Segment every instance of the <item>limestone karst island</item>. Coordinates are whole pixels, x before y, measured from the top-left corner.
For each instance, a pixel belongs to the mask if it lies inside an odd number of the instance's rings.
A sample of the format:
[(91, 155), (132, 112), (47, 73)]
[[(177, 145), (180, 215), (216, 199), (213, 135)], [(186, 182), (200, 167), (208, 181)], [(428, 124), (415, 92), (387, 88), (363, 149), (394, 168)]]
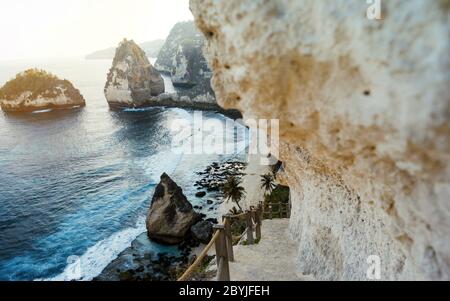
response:
[(193, 296), (211, 299), (224, 295), (234, 282), (232, 297), (277, 296), (313, 282), (343, 281), (366, 282), (405, 281), (450, 282), (450, 0), (355, 0), (339, 1), (315, 0), (200, 0), (68, 1), (64, 5), (51, 0), (1, 1), (0, 28), (6, 29), (0, 55), (0, 282), (141, 282), (153, 293), (163, 281), (171, 283), (162, 290), (169, 297)]

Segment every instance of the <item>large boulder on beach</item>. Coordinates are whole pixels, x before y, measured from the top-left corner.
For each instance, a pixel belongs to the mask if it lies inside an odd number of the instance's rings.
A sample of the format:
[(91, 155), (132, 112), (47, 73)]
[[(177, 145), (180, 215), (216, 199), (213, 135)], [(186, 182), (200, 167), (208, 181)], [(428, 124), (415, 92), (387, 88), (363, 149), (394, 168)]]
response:
[(107, 82), (104, 91), (108, 103), (113, 106), (128, 107), (136, 107), (155, 96), (162, 94), (165, 90), (164, 81), (160, 73), (152, 66), (143, 50), (133, 41), (124, 39), (119, 45), (116, 51), (112, 66), (108, 74)]
[(69, 108), (85, 106), (85, 100), (78, 90), (67, 80), (63, 80), (50, 73), (43, 70), (34, 69), (30, 69), (18, 74), (15, 78), (7, 82), (0, 90), (0, 105), (2, 109), (7, 112), (23, 112), (55, 108)]
[(191, 227), (191, 232), (194, 238), (198, 241), (204, 244), (208, 244), (210, 241), (213, 235), (214, 230), (213, 228), (213, 224), (209, 221), (200, 221)]
[(191, 204), (183, 193), (181, 188), (165, 173), (161, 177), (161, 181), (156, 188), (148, 215), (146, 221), (146, 225), (149, 238), (158, 242), (171, 245), (182, 243), (187, 237), (192, 226), (199, 221), (200, 217), (194, 210)]

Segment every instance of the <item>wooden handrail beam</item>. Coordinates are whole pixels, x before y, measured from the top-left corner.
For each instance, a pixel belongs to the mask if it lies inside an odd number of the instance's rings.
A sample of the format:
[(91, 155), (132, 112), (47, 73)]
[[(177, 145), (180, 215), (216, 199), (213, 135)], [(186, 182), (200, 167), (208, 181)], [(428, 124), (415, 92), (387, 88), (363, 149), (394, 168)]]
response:
[[(214, 225), (215, 232), (211, 240), (194, 262), (183, 274), (177, 281), (188, 281), (188, 280), (206, 257), (213, 245), (215, 246), (217, 265), (218, 269), (217, 274), (217, 281), (230, 281), (229, 261), (234, 261), (233, 242), (233, 236), (231, 230), (231, 225), (232, 219), (246, 219), (247, 227), (243, 234), (239, 237), (243, 238), (247, 233), (247, 241), (250, 245), (254, 243), (253, 233), (254, 229), (253, 220), (255, 220), (256, 226), (256, 235), (257, 239), (261, 239), (261, 230), (262, 220), (265, 212), (261, 202), (258, 207), (241, 214), (235, 215), (227, 215), (223, 216), (223, 225)], [(272, 211), (269, 212), (272, 216)]]
[(194, 262), (185, 272), (178, 280), (179, 281), (187, 281), (191, 275), (200, 264), (207, 255), (209, 251), (215, 243), (218, 238), (219, 238), (220, 232), (216, 231), (212, 238), (210, 242), (201, 253)]

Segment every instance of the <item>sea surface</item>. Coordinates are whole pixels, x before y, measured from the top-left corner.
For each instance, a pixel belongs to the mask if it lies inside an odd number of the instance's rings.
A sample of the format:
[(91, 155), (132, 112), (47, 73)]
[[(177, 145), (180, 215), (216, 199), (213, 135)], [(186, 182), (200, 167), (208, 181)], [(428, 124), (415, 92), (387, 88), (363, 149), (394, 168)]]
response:
[[(22, 115), (8, 115), (0, 111), (0, 280), (70, 280), (75, 279), (90, 280), (97, 275), (140, 234), (145, 231), (145, 218), (154, 189), (162, 173), (167, 172), (183, 189), (188, 198), (194, 205), (202, 201), (194, 197), (197, 191), (193, 185), (199, 177), (196, 173), (203, 170), (213, 162), (245, 159), (245, 150), (239, 149), (228, 155), (208, 155), (188, 156), (172, 151), (173, 134), (170, 130), (170, 123), (181, 118), (192, 125), (194, 112), (180, 109), (168, 109), (158, 108), (117, 111), (110, 110), (104, 97), (103, 90), (111, 60), (86, 60), (82, 58), (0, 62), (0, 86), (26, 68), (39, 67), (69, 80), (83, 93), (87, 103), (85, 109), (40, 111)], [(225, 138), (228, 145), (241, 138), (235, 132), (247, 130), (237, 125), (237, 129), (227, 131)], [(203, 116), (225, 125), (225, 116), (205, 111)], [(176, 252), (176, 249), (154, 244), (155, 252)], [(165, 77), (167, 92), (174, 91), (169, 78)], [(75, 264), (78, 270), (75, 276), (72, 269)], [(215, 211), (207, 213), (214, 216)]]

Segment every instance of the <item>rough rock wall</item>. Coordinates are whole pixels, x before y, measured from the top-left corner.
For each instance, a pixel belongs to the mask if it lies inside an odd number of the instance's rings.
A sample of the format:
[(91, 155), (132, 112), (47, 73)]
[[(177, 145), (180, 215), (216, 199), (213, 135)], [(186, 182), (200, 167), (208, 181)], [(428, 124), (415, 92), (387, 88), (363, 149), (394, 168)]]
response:
[(134, 41), (125, 39), (119, 44), (110, 70), (108, 74), (107, 80), (104, 91), (107, 101), (111, 104), (135, 105), (147, 100), (153, 96), (157, 96), (165, 92), (164, 80), (161, 75), (150, 63), (145, 53)]
[(182, 97), (188, 97), (194, 101), (212, 103), (216, 103), (214, 92), (211, 87), (211, 81), (212, 73), (203, 54), (204, 38), (202, 34), (196, 27), (193, 21), (178, 23), (174, 26), (166, 40), (166, 41), (158, 56), (155, 66), (158, 70), (170, 74), (177, 94)]
[(188, 97), (196, 101), (202, 101), (216, 103), (214, 92), (211, 86), (211, 81), (212, 73), (208, 66), (203, 54), (203, 49), (204, 41), (203, 39), (195, 41), (183, 41), (179, 46), (174, 59), (174, 67), (171, 78), (174, 86), (179, 95)]
[(147, 215), (146, 224), (147, 232), (149, 237), (164, 244), (179, 244), (185, 240), (191, 227), (200, 220), (199, 216), (194, 210), (191, 203), (187, 199), (182, 190), (165, 172), (161, 177), (161, 181), (155, 189), (150, 208)]
[(164, 44), (159, 53), (157, 59), (155, 63), (155, 67), (159, 70), (164, 72), (171, 73), (175, 67), (175, 63), (174, 58), (178, 50), (179, 46), (185, 39), (193, 41), (196, 40), (203, 40), (202, 36), (195, 26), (194, 22), (189, 21), (187, 22), (180, 22), (176, 24), (172, 29)]
[(450, 279), (450, 56), (449, 21), (450, 1), (396, 0), (382, 1), (383, 20), (370, 20), (366, 18), (367, 3), (361, 0), (191, 0), (190, 5), (198, 26), (207, 39), (206, 54), (214, 73), (212, 83), (219, 103), (225, 107), (240, 108), (246, 117), (280, 118), (281, 156), (285, 164), (285, 178), (292, 190), (293, 213), (290, 228), (299, 245), (297, 261), (299, 272), (312, 275), (317, 279), (366, 280), (367, 258), (371, 255), (381, 256), (381, 279)]

